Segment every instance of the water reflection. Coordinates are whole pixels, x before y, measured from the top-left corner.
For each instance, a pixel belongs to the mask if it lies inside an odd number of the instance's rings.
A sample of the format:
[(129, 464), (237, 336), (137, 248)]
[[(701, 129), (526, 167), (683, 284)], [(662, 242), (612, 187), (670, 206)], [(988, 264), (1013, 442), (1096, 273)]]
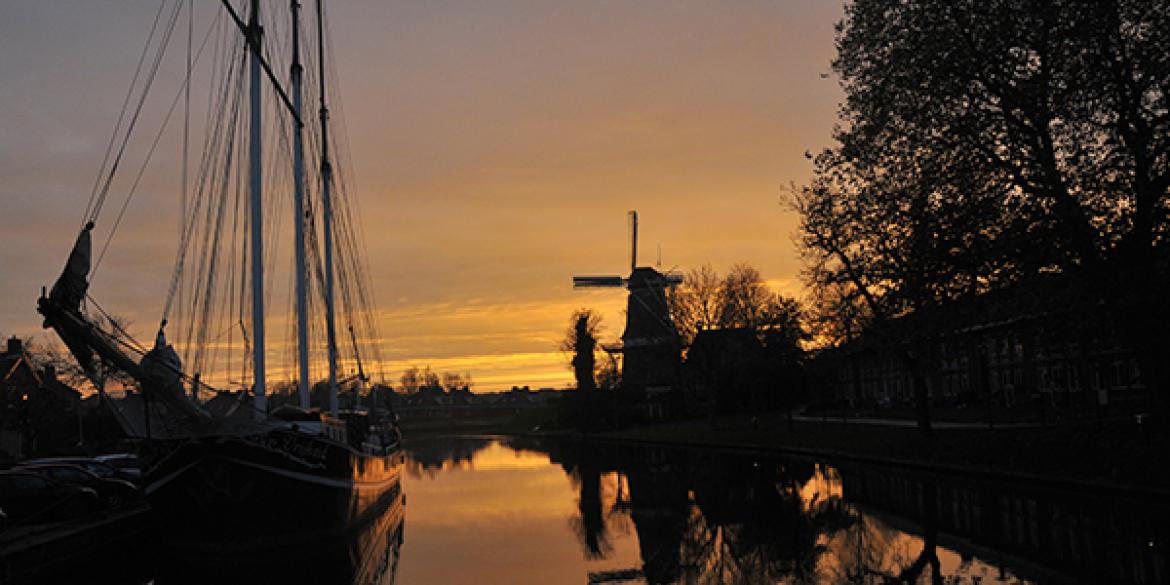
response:
[[(1158, 583), (1166, 581), (1165, 504), (1130, 495), (1081, 492), (1053, 485), (1002, 484), (970, 476), (950, 476), (853, 463), (830, 465), (810, 461), (767, 459), (731, 453), (616, 445), (511, 440), (501, 443), (489, 441), (435, 441), (412, 446), (412, 524), (420, 523), (404, 560), (405, 582), (680, 583), (990, 583), (1071, 582)], [(466, 545), (436, 573), (430, 544), (418, 540)], [(470, 502), (442, 508), (457, 497)], [(478, 537), (453, 541), (469, 530)]]

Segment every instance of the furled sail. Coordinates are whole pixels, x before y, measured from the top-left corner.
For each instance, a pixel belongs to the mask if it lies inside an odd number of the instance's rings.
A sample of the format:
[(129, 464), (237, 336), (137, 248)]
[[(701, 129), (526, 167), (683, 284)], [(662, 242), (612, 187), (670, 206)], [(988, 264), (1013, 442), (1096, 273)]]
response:
[[(94, 226), (92, 222), (88, 222), (79, 234), (61, 275), (51, 289), (49, 299), (57, 309), (80, 317), (80, 306), (86, 295), (88, 288), (88, 276), (91, 264), (91, 232)], [(95, 379), (94, 362), (94, 350), (84, 337), (54, 321), (49, 314), (42, 310), (46, 317), (43, 326), (47, 328), (52, 327), (56, 330), (67, 347), (77, 360), (83, 370), (91, 379)]]
[(104, 378), (95, 368), (95, 357), (100, 356), (103, 362), (128, 374), (140, 384), (144, 392), (158, 398), (170, 409), (188, 421), (201, 422), (209, 420), (209, 415), (200, 407), (186, 398), (182, 386), (181, 362), (174, 349), (166, 340), (161, 327), (154, 347), (138, 362), (122, 351), (116, 338), (93, 324), (81, 311), (81, 303), (86, 296), (90, 268), (92, 223), (88, 223), (79, 235), (66, 263), (65, 269), (52, 288), (48, 297), (40, 299), (38, 309), (45, 317), (44, 326), (55, 330), (77, 360), (87, 375), (100, 390), (104, 385)]
[(52, 288), (50, 294), (50, 298), (63, 308), (75, 311), (79, 310), (81, 302), (85, 297), (88, 287), (87, 279), (91, 264), (91, 232), (94, 224), (90, 221), (80, 233), (69, 256), (64, 270)]

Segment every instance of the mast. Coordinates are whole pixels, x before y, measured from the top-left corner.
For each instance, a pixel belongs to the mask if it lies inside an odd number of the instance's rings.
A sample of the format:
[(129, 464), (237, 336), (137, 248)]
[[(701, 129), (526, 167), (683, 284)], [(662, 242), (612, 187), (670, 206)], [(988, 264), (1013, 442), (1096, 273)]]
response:
[(326, 103), (326, 95), (323, 11), (322, 0), (316, 0), (318, 44), (319, 88), (320, 100), (321, 149), (320, 166), (322, 185), (322, 201), (325, 276), (324, 295), (326, 318), (328, 357), (329, 409), (332, 415), (337, 416), (338, 410), (337, 359), (334, 308), (334, 285), (333, 262), (332, 213), (331, 193), (332, 187), (332, 167), (329, 159), (328, 138), (328, 111)]
[(631, 276), (637, 268), (637, 251), (638, 229), (638, 220), (637, 211), (633, 210), (629, 212), (631, 231)]
[(264, 307), (263, 286), (263, 255), (261, 182), (262, 172), (261, 129), (261, 88), (260, 84), (261, 60), (259, 53), (262, 31), (259, 22), (259, 0), (252, 0), (248, 26), (249, 42), (251, 46), (250, 57), (250, 128), (249, 151), (249, 181), (251, 204), (251, 269), (253, 346), (253, 385), (255, 414), (258, 420), (266, 420)]
[[(298, 348), (299, 381), (298, 386), (299, 403), (302, 408), (308, 408), (310, 403), (309, 384), (309, 357), (307, 303), (307, 274), (305, 256), (305, 204), (304, 135), (302, 123), (295, 123), (293, 146), (294, 162), (294, 199), (295, 278)], [(291, 0), (292, 34), (292, 62), (290, 68), (292, 103), (295, 116), (300, 119), (302, 108), (302, 77), (303, 71), (299, 54), (299, 17), (300, 5), (298, 0)]]

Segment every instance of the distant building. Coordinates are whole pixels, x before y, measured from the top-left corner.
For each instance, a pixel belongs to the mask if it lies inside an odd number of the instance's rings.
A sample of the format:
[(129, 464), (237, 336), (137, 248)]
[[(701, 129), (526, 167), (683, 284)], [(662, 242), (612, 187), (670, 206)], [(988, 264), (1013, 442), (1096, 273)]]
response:
[(0, 354), (0, 450), (13, 457), (44, 455), (68, 451), (76, 446), (80, 438), (78, 419), (80, 404), (80, 393), (58, 379), (54, 367), (50, 365), (38, 370), (24, 348), (20, 338), (8, 338), (4, 353)]

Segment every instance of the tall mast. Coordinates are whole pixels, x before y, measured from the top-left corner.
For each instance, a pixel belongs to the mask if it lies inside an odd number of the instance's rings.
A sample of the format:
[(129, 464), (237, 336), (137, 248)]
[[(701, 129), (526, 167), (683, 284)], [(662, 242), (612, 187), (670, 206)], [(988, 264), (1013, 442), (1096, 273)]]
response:
[(259, 0), (252, 0), (248, 28), (251, 46), (250, 57), (250, 106), (249, 179), (251, 206), (251, 264), (253, 348), (253, 386), (255, 414), (258, 420), (266, 420), (264, 302), (263, 289), (263, 255), (261, 181), (262, 173), (261, 128), (261, 59), (259, 53), (262, 30), (259, 24)]
[(636, 209), (629, 211), (631, 238), (631, 276), (637, 268), (637, 253), (638, 231), (638, 218)]
[(335, 417), (338, 411), (337, 360), (334, 308), (334, 290), (332, 220), (332, 204), (331, 200), (332, 182), (332, 167), (329, 159), (328, 138), (328, 111), (326, 103), (325, 55), (324, 50), (325, 43), (322, 0), (316, 0), (318, 43), (318, 51), (321, 141), (320, 171), (322, 180), (324, 257), (325, 269), (325, 301), (328, 359), (329, 409)]
[[(307, 282), (305, 254), (305, 198), (304, 141), (302, 124), (296, 121), (293, 142), (295, 216), (294, 220), (296, 303), (298, 343), (298, 358), (299, 374), (298, 391), (300, 406), (308, 409), (310, 400), (309, 387), (309, 362), (307, 297), (306, 292)], [(302, 77), (303, 71), (299, 55), (299, 17), (300, 5), (298, 0), (291, 0), (292, 34), (292, 62), (290, 68), (292, 101), (295, 117), (300, 120), (302, 107)]]

